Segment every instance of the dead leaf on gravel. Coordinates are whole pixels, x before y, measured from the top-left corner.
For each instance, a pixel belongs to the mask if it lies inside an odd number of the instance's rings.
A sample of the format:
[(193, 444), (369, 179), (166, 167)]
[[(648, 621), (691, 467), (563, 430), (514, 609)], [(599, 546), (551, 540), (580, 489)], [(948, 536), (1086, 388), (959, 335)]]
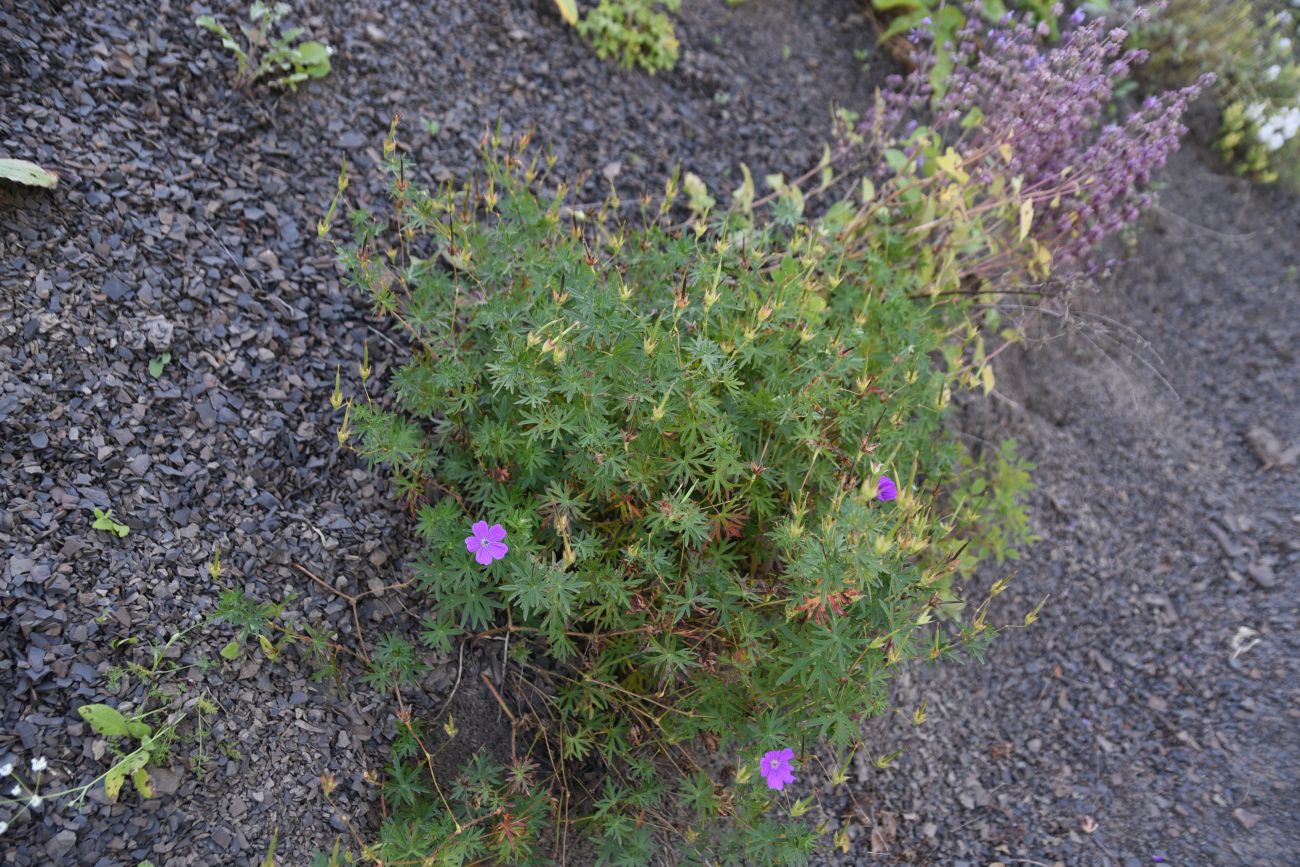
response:
[(1231, 658), (1234, 659), (1248, 651), (1260, 642), (1257, 632), (1249, 627), (1241, 626), (1234, 635), (1231, 640), (1232, 653)]
[(1295, 464), (1300, 455), (1300, 444), (1295, 444), (1286, 449), (1277, 436), (1270, 431), (1262, 427), (1257, 426), (1250, 429), (1246, 435), (1246, 440), (1261, 463), (1264, 470), (1276, 467), (1289, 467)]
[(1099, 826), (1097, 822), (1090, 816), (1085, 815), (1081, 820), (1080, 825), (1080, 829), (1087, 834), (1091, 834), (1098, 830)]
[(1233, 811), (1234, 818), (1247, 830), (1250, 830), (1261, 821), (1263, 817), (1257, 814), (1248, 811), (1242, 808), (1238, 808)]

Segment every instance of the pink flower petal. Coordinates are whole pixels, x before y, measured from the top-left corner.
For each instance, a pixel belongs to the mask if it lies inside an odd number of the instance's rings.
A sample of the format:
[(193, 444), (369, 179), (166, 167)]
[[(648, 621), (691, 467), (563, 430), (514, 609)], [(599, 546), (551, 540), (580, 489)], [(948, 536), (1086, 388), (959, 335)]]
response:
[(498, 541), (489, 541), (484, 546), (490, 556), (494, 559), (501, 559), (505, 557), (509, 549), (505, 543)]
[(493, 561), (493, 557), (487, 545), (482, 546), (475, 554), (476, 562), (484, 566), (490, 565)]
[(474, 535), (481, 538), (487, 536), (489, 529), (488, 524), (484, 521), (479, 521), (474, 523), (471, 529)]
[(503, 542), (506, 537), (506, 530), (499, 524), (495, 524), (488, 528), (486, 534), (486, 538), (491, 542)]
[(479, 551), (483, 544), (478, 536), (470, 536), (465, 538), (465, 543), (468, 551), (473, 552)]

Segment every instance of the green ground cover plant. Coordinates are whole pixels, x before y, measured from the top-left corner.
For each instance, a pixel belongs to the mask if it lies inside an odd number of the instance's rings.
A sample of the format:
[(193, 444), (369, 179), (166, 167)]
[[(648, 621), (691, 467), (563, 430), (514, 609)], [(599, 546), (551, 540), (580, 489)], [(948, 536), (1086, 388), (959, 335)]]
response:
[[(638, 67), (650, 73), (672, 69), (677, 61), (679, 45), (670, 15), (679, 11), (681, 0), (601, 0), (584, 17), (569, 19), (602, 59), (614, 59), (626, 68)], [(561, 0), (562, 15), (567, 5)]]
[(217, 35), (225, 48), (235, 57), (237, 68), (234, 85), (236, 89), (245, 89), (260, 80), (293, 90), (306, 80), (323, 78), (330, 72), (331, 48), (316, 40), (302, 40), (305, 30), (299, 27), (283, 27), (283, 21), (291, 11), (289, 5), (282, 2), (254, 2), (249, 6), (248, 23), (238, 24), (243, 40), (238, 39), (223, 22), (210, 15), (201, 15), (195, 19), (196, 25)]
[[(1027, 478), (990, 471), (944, 435), (944, 417), (953, 389), (993, 387), (984, 330), (986, 265), (1037, 273), (1047, 268), (1014, 186), (975, 190), (974, 162), (1006, 162), (995, 148), (963, 160), (933, 133), (918, 135), (916, 158), (893, 152), (898, 174), (887, 187), (859, 183), (816, 219), (806, 202), (837, 184), (830, 166), (799, 182), (771, 176), (765, 197), (747, 180), (721, 212), (697, 178), (690, 185), (688, 225), (674, 221), (677, 181), (635, 229), (601, 213), (581, 221), (558, 194), (541, 196), (539, 165), (519, 153), (492, 151), (478, 185), (429, 193), (412, 187), (389, 138), (394, 215), (352, 214), (353, 241), (340, 253), (353, 282), (408, 331), (417, 349), (391, 382), (395, 408), (367, 396), (347, 402), (342, 437), (368, 460), (388, 465), (397, 492), (415, 512), (426, 551), (415, 580), (429, 599), (422, 638), (429, 650), (447, 653), (457, 637), (510, 633), (516, 663), (546, 684), (536, 695), (540, 739), (500, 775), (478, 764), (470, 787), (449, 795), (434, 777), (414, 719), (387, 775), (393, 813), (371, 855), (387, 862), (417, 857), (462, 864), (510, 841), (512, 861), (535, 849), (542, 815), (559, 815), (618, 863), (640, 863), (666, 845), (688, 856), (798, 863), (818, 837), (790, 804), (776, 817), (770, 792), (748, 766), (724, 782), (702, 772), (700, 746), (754, 755), (795, 744), (808, 762), (824, 740), (841, 768), (857, 745), (862, 717), (886, 711), (889, 675), (904, 660), (979, 651), (996, 632), (983, 605), (969, 622), (946, 610), (961, 603), (952, 579), (967, 543), (953, 530), (983, 526), (988, 502), (972, 479), (1011, 482), (1000, 494), (1013, 513)], [(379, 643), (375, 685), (410, 688), (418, 649), (391, 635)], [(606, 781), (586, 792), (563, 781), (596, 762)], [(516, 792), (548, 793), (543, 802), (509, 806), (500, 786), (512, 773)], [(1015, 522), (983, 544), (1013, 548), (1028, 532)], [(459, 812), (467, 791), (487, 812)], [(680, 804), (695, 805), (685, 826), (676, 820)], [(951, 497), (959, 476), (971, 483), (962, 497)]]

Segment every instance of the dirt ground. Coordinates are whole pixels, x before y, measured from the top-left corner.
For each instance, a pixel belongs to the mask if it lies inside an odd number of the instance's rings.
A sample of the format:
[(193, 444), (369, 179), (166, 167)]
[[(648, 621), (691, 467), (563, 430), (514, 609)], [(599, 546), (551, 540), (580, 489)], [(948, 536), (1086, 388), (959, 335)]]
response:
[[(204, 4), (0, 0), (0, 153), (41, 161), (63, 177), (54, 192), (0, 188), (0, 760), (48, 758), (47, 789), (88, 782), (106, 769), (102, 746), (74, 710), (85, 702), (140, 703), (148, 686), (136, 677), (111, 685), (110, 669), (145, 658), (145, 647), (191, 625), (164, 686), (178, 707), (206, 695), (219, 707), (201, 743), (190, 725), (172, 766), (154, 775), (159, 798), (108, 804), (95, 794), (81, 811), (47, 804), (0, 835), (4, 864), (257, 864), (273, 841), (282, 864), (303, 864), (356, 826), (375, 828), (377, 791), (364, 775), (382, 765), (392, 726), (387, 701), (349, 678), (346, 688), (310, 679), (316, 668), (294, 648), (269, 661), (249, 642), (235, 663), (217, 657), (236, 629), (207, 621), (220, 591), (237, 586), (262, 603), (293, 596), (281, 618), (356, 638), (350, 605), (305, 574), (351, 595), (400, 583), (412, 544), (382, 480), (336, 446), (330, 398), (336, 367), (353, 389), (364, 344), (381, 379), (398, 354), (383, 326), (338, 281), (331, 250), (313, 232), (346, 154), (357, 201), (375, 200), (383, 180), (373, 169), (393, 112), (400, 110), (418, 181), (458, 178), (474, 167), (474, 145), (490, 123), (552, 143), (559, 174), (579, 181), (580, 197), (601, 198), (611, 179), (625, 198), (659, 188), (676, 162), (725, 191), (742, 161), (758, 175), (807, 168), (819, 155), (834, 101), (860, 108), (881, 74), (854, 55), (875, 42), (855, 0), (699, 0), (684, 9), (680, 68), (654, 78), (600, 63), (543, 1), (304, 3), (303, 25), (338, 49), (333, 74), (292, 94), (230, 92), (231, 63), (192, 22)], [(994, 441), (1013, 435), (1037, 465), (1033, 520), (1044, 539), (1019, 564), (1003, 612), (1012, 619), (1048, 594), (1041, 621), (996, 643), (986, 664), (912, 670), (898, 686), (905, 711), (927, 698), (930, 720), (915, 731), (891, 719), (872, 726), (872, 752), (906, 751), (883, 773), (865, 763), (851, 790), (822, 797), (830, 819), (851, 824), (855, 848), (821, 863), (1290, 864), (1300, 759), (1296, 672), (1297, 490), (1294, 467), (1269, 467), (1268, 431), (1286, 448), (1300, 438), (1297, 375), (1300, 203), (1224, 177), (1199, 137), (1165, 178), (1169, 186), (1119, 275), (1040, 328), (1044, 344), (1000, 366), (998, 397), (962, 414), (963, 435)], [(500, 681), (499, 647), (490, 642), (430, 663), (421, 709), (440, 709), (450, 694), (465, 746), (501, 747), (505, 729), (481, 672)], [(419, 599), (390, 590), (369, 596), (358, 611), (366, 634), (415, 623)], [(92, 507), (112, 508), (128, 537), (92, 530)], [(338, 775), (337, 812), (320, 798), (320, 773)], [(166, 351), (171, 359), (156, 378), (148, 364)], [(221, 577), (207, 568), (220, 545)]]

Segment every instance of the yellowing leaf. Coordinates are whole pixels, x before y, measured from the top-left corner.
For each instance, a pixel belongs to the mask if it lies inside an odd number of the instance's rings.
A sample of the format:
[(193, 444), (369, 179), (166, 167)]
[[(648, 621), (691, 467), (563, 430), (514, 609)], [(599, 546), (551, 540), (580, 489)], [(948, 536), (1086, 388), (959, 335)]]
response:
[(1034, 209), (1032, 200), (1028, 199), (1021, 202), (1019, 213), (1019, 240), (1022, 241), (1028, 236), (1032, 223)]
[(50, 188), (55, 187), (58, 181), (58, 176), (29, 161), (16, 159), (0, 158), (0, 179), (12, 181), (23, 185)]
[(119, 794), (125, 779), (125, 774), (115, 767), (109, 770), (105, 776), (104, 781), (105, 796), (111, 802), (115, 802)]
[(578, 21), (578, 12), (576, 4), (576, 0), (555, 0), (559, 12), (564, 20), (571, 25), (576, 25)]
[(998, 151), (999, 153), (1007, 164), (1011, 163), (1013, 156), (1013, 150), (1009, 144), (1004, 143), (998, 146)]
[(137, 792), (143, 798), (152, 798), (154, 794), (147, 769), (138, 769), (132, 773), (131, 777)]
[(755, 184), (750, 170), (746, 164), (741, 163), (740, 168), (744, 179), (742, 185), (732, 193), (733, 204), (742, 212), (747, 214), (751, 213), (755, 194)]
[(807, 813), (812, 803), (812, 797), (808, 796), (797, 800), (791, 807), (790, 815), (795, 818), (801, 817)]
[(981, 371), (981, 382), (984, 394), (987, 395), (992, 391), (995, 385), (995, 380), (993, 370), (991, 365), (985, 364)]
[(962, 159), (953, 148), (949, 147), (944, 154), (936, 158), (936, 164), (942, 171), (952, 177), (960, 183), (964, 184), (969, 181), (969, 176), (962, 167)]

